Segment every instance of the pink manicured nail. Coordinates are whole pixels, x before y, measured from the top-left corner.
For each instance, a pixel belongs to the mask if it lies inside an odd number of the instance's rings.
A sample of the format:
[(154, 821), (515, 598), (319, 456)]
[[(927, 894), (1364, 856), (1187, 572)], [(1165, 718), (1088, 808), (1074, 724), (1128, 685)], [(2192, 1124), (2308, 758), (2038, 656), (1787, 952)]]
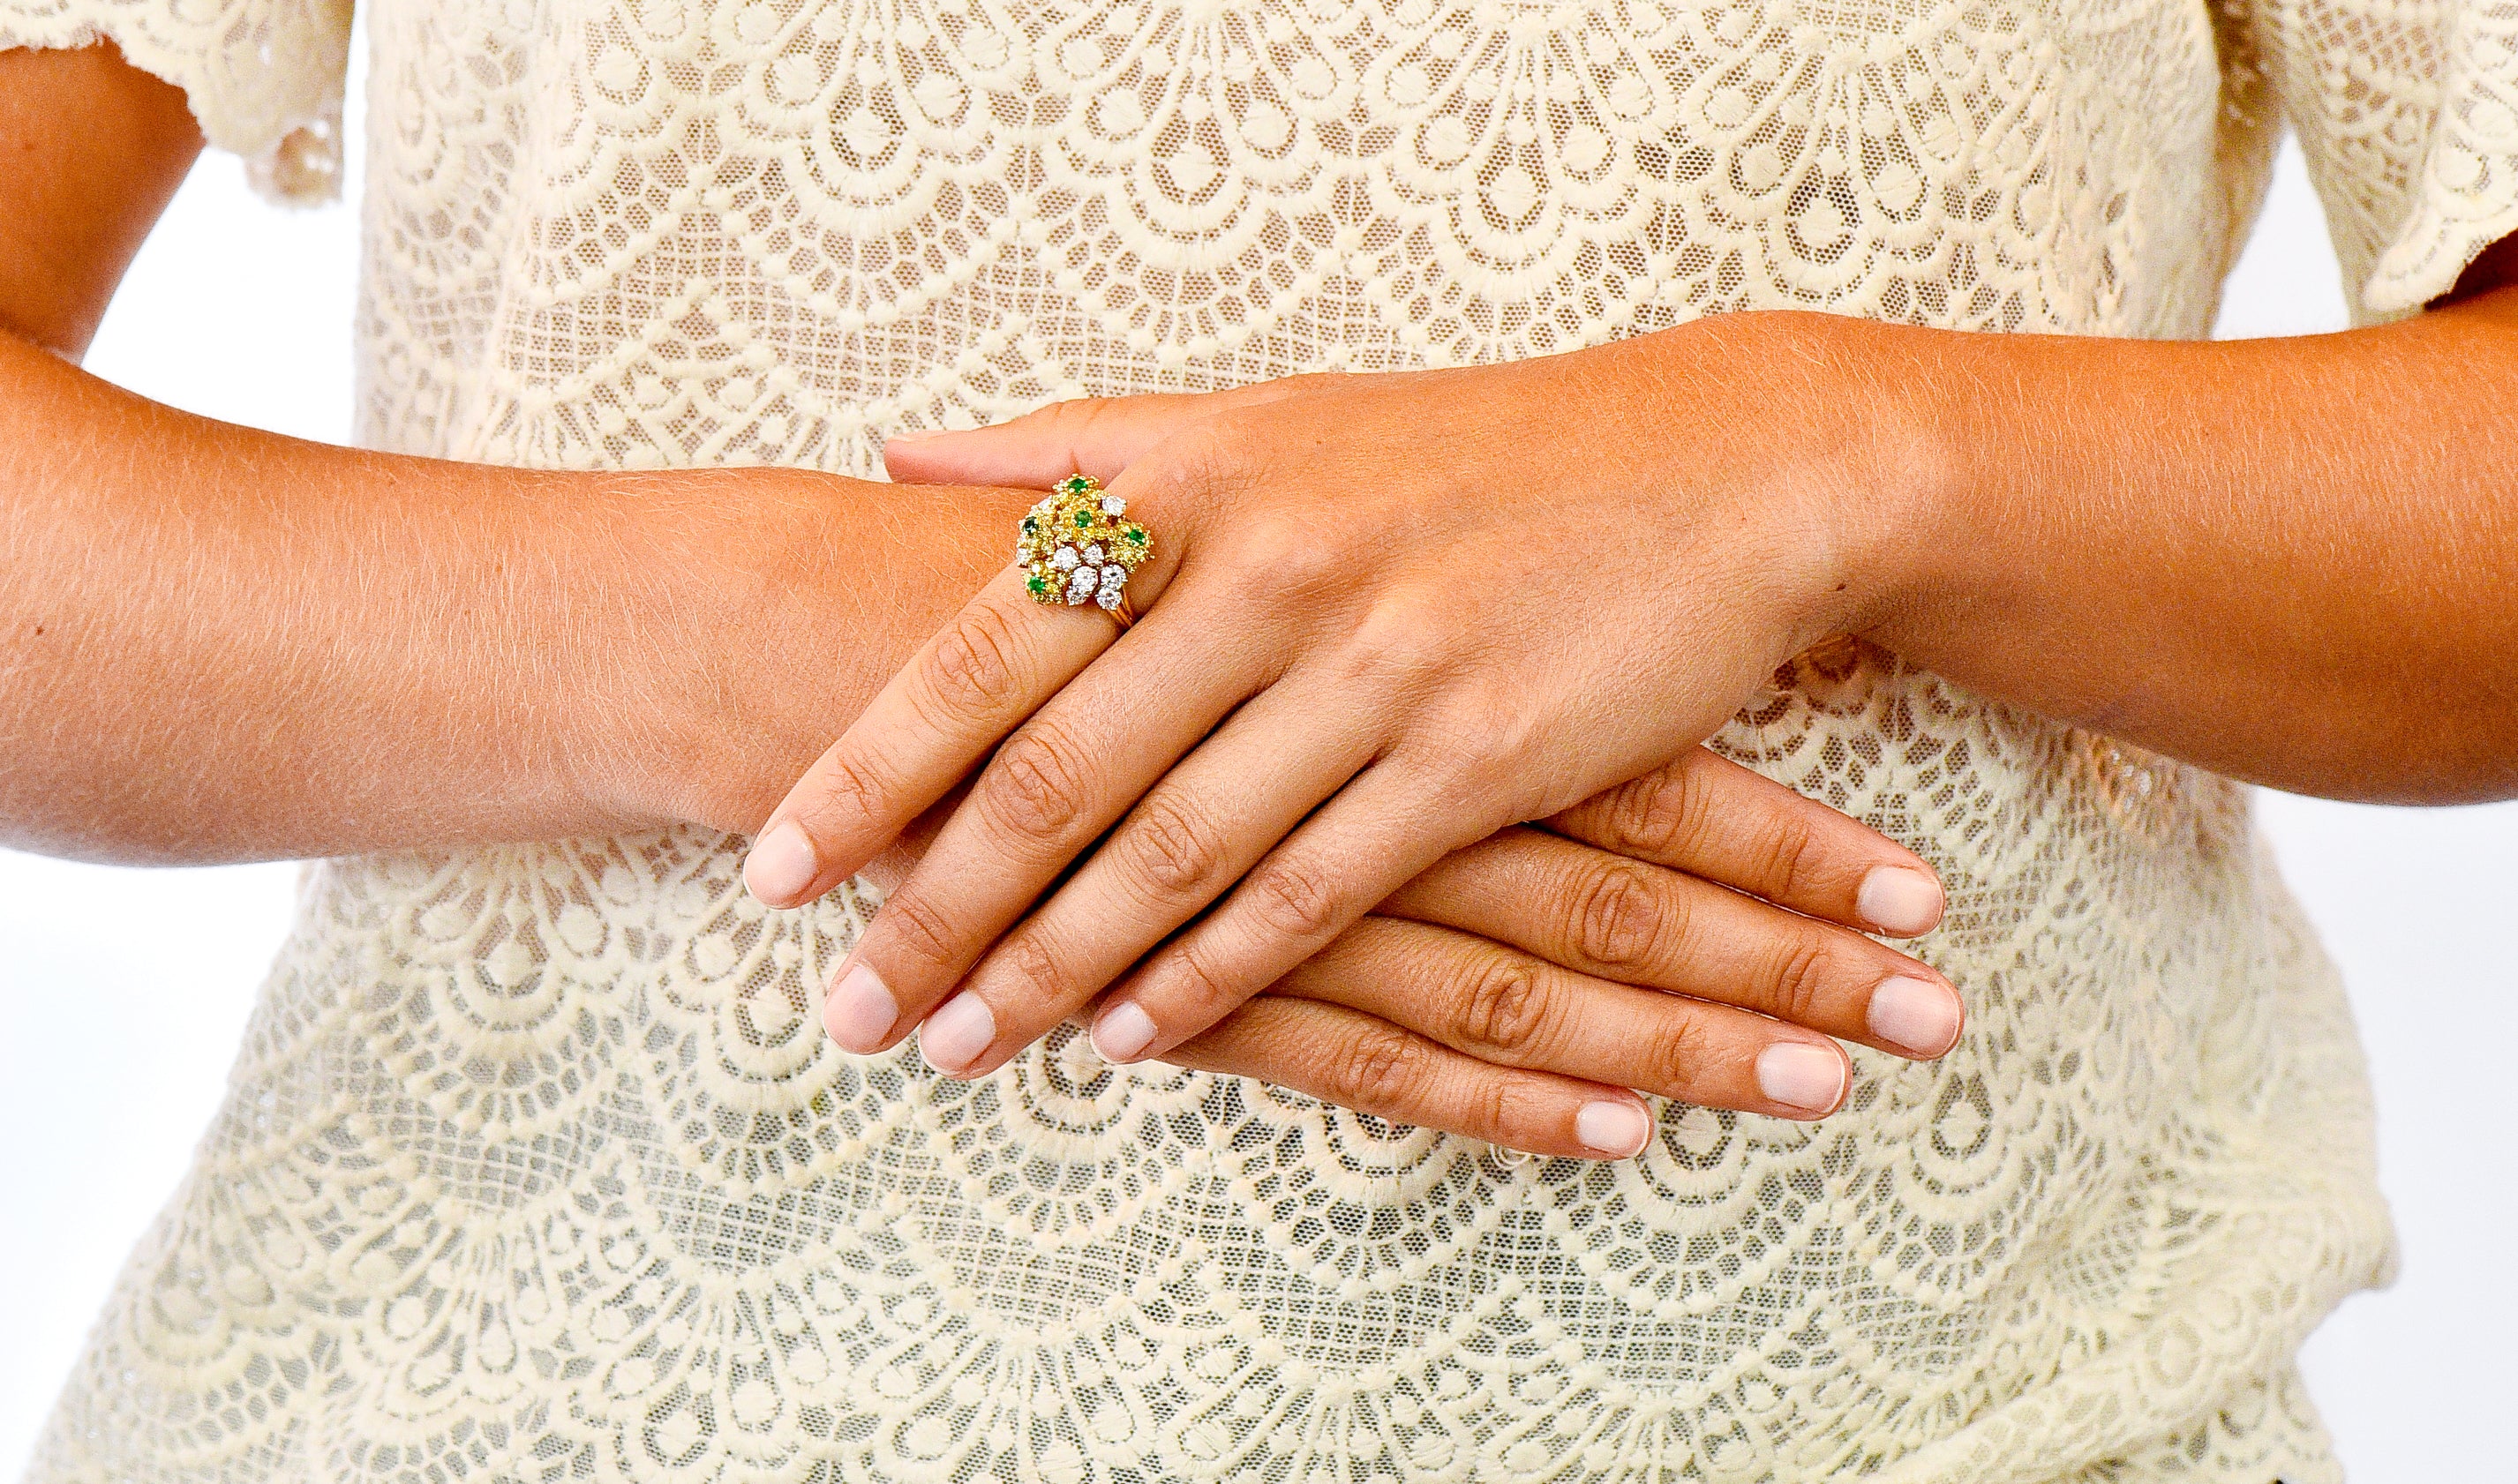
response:
[(786, 905), (808, 892), (818, 871), (818, 859), (810, 836), (797, 822), (782, 821), (756, 840), (743, 866), (743, 877), (748, 891), (757, 898), (774, 905)]
[(1136, 1060), (1152, 1039), (1156, 1029), (1147, 1012), (1134, 1003), (1120, 1002), (1100, 1015), (1092, 1026), (1091, 1039), (1094, 1049), (1107, 1061), (1122, 1064)]
[(1862, 918), (1881, 933), (1907, 938), (1928, 932), (1939, 922), (1945, 908), (1944, 892), (1936, 879), (1925, 872), (1902, 867), (1878, 867), (1867, 872), (1858, 888), (1856, 910)]
[(1644, 1111), (1629, 1103), (1610, 1101), (1588, 1103), (1578, 1112), (1575, 1128), (1578, 1138), (1586, 1148), (1620, 1158), (1629, 1157), (1641, 1151), (1649, 1137), (1650, 1123)]
[(951, 1075), (969, 1067), (983, 1055), (996, 1037), (993, 1015), (986, 1002), (968, 991), (956, 995), (923, 1022), (918, 1033), (923, 1056), (933, 1069)]
[(1758, 1087), (1772, 1102), (1817, 1114), (1835, 1107), (1844, 1090), (1845, 1075), (1844, 1060), (1834, 1050), (1809, 1043), (1787, 1041), (1768, 1046), (1758, 1059), (1756, 1071)]
[(920, 429), (899, 431), (886, 439), (887, 445), (897, 444), (913, 444), (934, 438), (953, 430), (945, 429)]
[(898, 1004), (877, 974), (863, 963), (849, 965), (826, 996), (822, 1010), (826, 1032), (842, 1048), (859, 1054), (870, 1054), (878, 1048), (898, 1020)]
[(1875, 988), (1868, 1005), (1867, 1022), (1875, 1036), (1913, 1056), (1929, 1058), (1942, 1054), (1955, 1042), (1964, 1014), (1956, 994), (1945, 986), (1916, 977), (1902, 975), (1889, 978)]

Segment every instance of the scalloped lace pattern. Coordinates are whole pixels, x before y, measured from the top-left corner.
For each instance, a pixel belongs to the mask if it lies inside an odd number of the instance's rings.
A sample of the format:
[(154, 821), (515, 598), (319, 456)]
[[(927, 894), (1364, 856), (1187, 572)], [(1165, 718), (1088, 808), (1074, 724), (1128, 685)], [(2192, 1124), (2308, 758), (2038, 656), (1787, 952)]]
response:
[[(765, 914), (739, 889), (737, 841), (694, 830), (319, 865), (194, 1173), (135, 1254), (40, 1447), (35, 1479), (1354, 1480), (2330, 1480), (2333, 1463), (2289, 1359), (2315, 1322), (2392, 1261), (2358, 1052), (2338, 986), (2254, 846), (2243, 792), (2209, 776), (1989, 703), (1872, 652), (1841, 646), (1802, 658), (1719, 744), (1912, 843), (1946, 872), (1954, 910), (1928, 949), (1971, 998), (1966, 1040), (1928, 1068), (1860, 1051), (1850, 1108), (1812, 1128), (1672, 1105), (1645, 1156), (1616, 1166), (1514, 1159), (1229, 1079), (1103, 1065), (1063, 1036), (968, 1086), (904, 1058), (848, 1059), (817, 1035), (814, 999), (867, 907), (847, 890), (805, 913)], [(2417, 301), (2511, 205), (2505, 6), (2300, 2), (2260, 16), (2175, 0), (1754, 0), (1690, 9), (1637, 0), (378, 0), (361, 333), (362, 440), (428, 454), (578, 468), (776, 462), (862, 473), (891, 428), (994, 419), (1058, 396), (1219, 386), (1305, 369), (1440, 364), (1546, 353), (1730, 309), (1791, 305), (1986, 330), (2197, 336), (2263, 184), (2276, 100), (2301, 118), (2349, 255)], [(0, 41), (113, 35), (248, 144), (295, 129), (338, 61), (280, 0), (0, 0)]]
[(342, 94), (351, 18), (351, 0), (0, 0), (0, 47), (77, 47), (110, 39), (133, 64), (183, 88), (208, 144), (245, 157), (255, 189), (274, 199), (306, 204), (331, 199), (340, 192)]

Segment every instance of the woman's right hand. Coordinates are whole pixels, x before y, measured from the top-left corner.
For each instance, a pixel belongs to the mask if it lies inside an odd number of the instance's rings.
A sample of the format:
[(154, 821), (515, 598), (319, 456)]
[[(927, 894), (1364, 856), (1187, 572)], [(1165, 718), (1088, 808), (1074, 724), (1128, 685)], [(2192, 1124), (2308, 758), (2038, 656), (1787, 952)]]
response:
[[(1664, 769), (1588, 800), (1539, 827), (1516, 827), (1443, 859), (1293, 973), (1163, 1059), (1197, 1069), (1251, 1077), (1395, 1122), (1432, 1127), (1541, 1155), (1624, 1159), (1644, 1147), (1654, 1120), (1637, 1093), (1805, 1121), (1834, 1112), (1850, 1081), (1840, 1038), (1916, 1059), (1938, 1057), (1955, 1044), (1964, 1015), (1956, 993), (1939, 973), (1862, 935), (1915, 936), (1938, 924), (1943, 891), (1924, 862), (1856, 822), (1701, 748)], [(879, 885), (904, 874), (914, 842), (870, 869)], [(834, 998), (825, 1020), (849, 1009)]]

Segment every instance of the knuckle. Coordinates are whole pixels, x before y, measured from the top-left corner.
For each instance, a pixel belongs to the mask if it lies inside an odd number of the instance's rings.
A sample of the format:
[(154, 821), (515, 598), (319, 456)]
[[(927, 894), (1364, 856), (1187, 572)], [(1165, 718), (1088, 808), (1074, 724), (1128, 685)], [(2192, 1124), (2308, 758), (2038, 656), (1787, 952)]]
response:
[(1777, 1018), (1807, 1026), (1820, 1007), (1826, 993), (1830, 956), (1823, 945), (1806, 937), (1797, 937), (1779, 947), (1766, 972), (1767, 1011)]
[(1078, 758), (1079, 749), (1056, 724), (1037, 718), (1006, 742), (989, 772), (993, 782), (985, 790), (998, 819), (1026, 837), (1054, 837), (1084, 812), (1087, 775)]
[(1694, 1019), (1681, 1013), (1663, 1016), (1657, 1024), (1645, 1034), (1639, 1051), (1639, 1066), (1650, 1080), (1650, 1089), (1663, 1095), (1683, 1097), (1695, 1081), (1702, 1055), (1700, 1031)]
[(1173, 967), (1160, 986), (1165, 1012), (1155, 1018), (1169, 1025), (1176, 1016), (1204, 1024), (1237, 1006), (1245, 996), (1235, 994), (1197, 940), (1183, 940), (1173, 956)]
[(1499, 1069), (1480, 1069), (1473, 1074), (1472, 1084), (1465, 1092), (1471, 1118), (1480, 1127), (1482, 1136), (1493, 1142), (1521, 1146), (1541, 1128), (1544, 1110), (1524, 1079)]
[(1573, 939), (1580, 953), (1594, 963), (1631, 968), (1650, 961), (1663, 938), (1664, 922), (1661, 896), (1654, 881), (1641, 867), (1622, 859), (1585, 865), (1582, 880), (1571, 897), (1574, 921)]
[(1162, 495), (1178, 500), (1171, 508), (1187, 511), (1201, 509), (1213, 501), (1220, 491), (1230, 491), (1247, 482), (1253, 442), (1231, 417), (1213, 417), (1176, 433), (1163, 444), (1163, 454), (1154, 473), (1154, 484)]
[(819, 823), (850, 819), (883, 819), (886, 791), (863, 759), (835, 752), (818, 774), (809, 800), (803, 812)]
[(1550, 1008), (1544, 987), (1530, 965), (1500, 954), (1480, 954), (1480, 960), (1466, 969), (1454, 1000), (1454, 1032), (1465, 1047), (1484, 1052), (1526, 1054), (1535, 1047), (1547, 1024)]
[(1081, 435), (1109, 411), (1110, 403), (1108, 399), (1086, 397), (1059, 402), (1039, 410), (1038, 414), (1051, 428), (1072, 435)]
[(900, 893), (886, 902), (878, 917), (893, 949), (935, 968), (950, 969), (960, 957), (954, 933), (933, 904), (916, 893)]
[(1332, 1052), (1325, 1066), (1324, 1081), (1334, 1101), (1349, 1108), (1378, 1112), (1410, 1105), (1426, 1080), (1429, 1059), (1424, 1044), (1397, 1027), (1375, 1024), (1361, 1027)]
[(1226, 859), (1222, 839), (1210, 822), (1193, 807), (1175, 798), (1149, 797), (1115, 842), (1132, 876), (1151, 884), (1165, 899), (1200, 895), (1214, 880)]
[(1690, 782), (1690, 770), (1669, 767), (1624, 784), (1612, 795), (1606, 824), (1620, 846), (1641, 850), (1661, 859), (1687, 855), (1708, 816), (1697, 794), (1697, 785)]
[[(1420, 689), (1425, 681), (1449, 668), (1458, 641), (1457, 626), (1425, 594), (1386, 595), (1367, 614), (1345, 645), (1343, 664), (1351, 679), (1393, 683), (1407, 690)], [(1476, 708), (1480, 720), (1492, 720), (1498, 710), (1480, 704)], [(1478, 736), (1477, 728), (1457, 735)]]
[(1063, 1003), (1066, 998), (1067, 981), (1049, 946), (1036, 931), (1023, 931), (1011, 936), (999, 949), (1003, 971), (1023, 986), (1028, 996), (1026, 1003)]
[(1339, 923), (1339, 899), (1316, 869), (1307, 866), (1282, 861), (1265, 864), (1252, 879), (1254, 905), (1263, 921), (1274, 930), (1307, 942), (1326, 937)]
[(1292, 602), (1319, 589), (1345, 566), (1325, 528), (1303, 511), (1272, 503), (1242, 517), (1232, 531), (1233, 559), (1239, 579), (1254, 600), (1281, 603)]
[(991, 711), (1013, 699), (1019, 683), (1022, 643), (1007, 614), (995, 604), (982, 603), (966, 610), (942, 634), (930, 671), (934, 698), (949, 716)]
[(1485, 826), (1488, 833), (1509, 819), (1527, 818), (1531, 781), (1541, 776), (1535, 755), (1499, 725), (1482, 732), (1475, 723), (1446, 723), (1438, 720), (1434, 728), (1459, 739), (1442, 755), (1417, 754), (1425, 775), (1431, 806), (1438, 816)]
[(1787, 813), (1774, 820), (1760, 850), (1763, 885), (1767, 896), (1778, 899), (1802, 895), (1811, 884), (1823, 862), (1819, 840), (1809, 822), (1796, 813)]

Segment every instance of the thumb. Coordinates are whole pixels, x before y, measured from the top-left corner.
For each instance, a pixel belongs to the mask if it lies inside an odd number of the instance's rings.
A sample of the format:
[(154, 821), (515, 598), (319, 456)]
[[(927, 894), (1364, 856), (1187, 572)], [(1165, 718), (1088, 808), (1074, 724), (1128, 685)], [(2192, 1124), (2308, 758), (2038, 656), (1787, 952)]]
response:
[(974, 429), (905, 433), (888, 441), (882, 452), (887, 471), (895, 482), (1039, 488), (1079, 473), (1108, 485), (1132, 462), (1183, 429), (1221, 412), (1293, 394), (1291, 379), (1205, 394), (1149, 394), (1119, 398), (1087, 398), (1049, 404), (1006, 422)]

